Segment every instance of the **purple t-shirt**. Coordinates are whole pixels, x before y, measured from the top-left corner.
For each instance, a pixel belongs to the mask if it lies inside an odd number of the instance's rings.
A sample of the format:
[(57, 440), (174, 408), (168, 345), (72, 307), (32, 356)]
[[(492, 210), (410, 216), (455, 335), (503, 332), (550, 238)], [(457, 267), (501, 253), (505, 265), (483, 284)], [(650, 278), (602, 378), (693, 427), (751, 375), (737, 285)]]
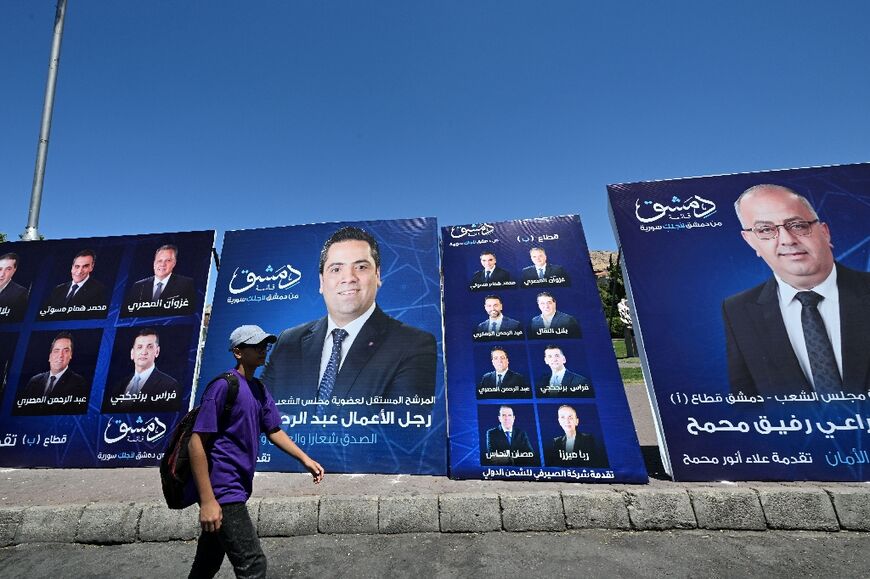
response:
[(220, 430), (219, 421), (225, 405), (228, 385), (226, 379), (220, 379), (210, 386), (203, 395), (193, 431), (212, 434), (206, 446), (211, 484), (216, 499), (219, 504), (247, 501), (250, 496), (259, 447), (259, 436), (261, 432), (270, 433), (280, 428), (280, 416), (270, 393), (256, 384), (251, 388), (244, 376), (235, 370), (231, 370), (239, 379), (238, 396), (224, 428)]

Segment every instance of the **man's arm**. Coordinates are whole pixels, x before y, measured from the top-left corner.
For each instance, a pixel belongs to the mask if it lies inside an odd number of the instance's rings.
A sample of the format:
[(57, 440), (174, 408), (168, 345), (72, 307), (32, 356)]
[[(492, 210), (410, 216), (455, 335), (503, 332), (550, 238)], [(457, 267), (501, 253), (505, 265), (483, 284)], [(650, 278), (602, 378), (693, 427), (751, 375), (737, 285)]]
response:
[(222, 517), (222, 510), (215, 498), (209, 476), (207, 458), (204, 445), (210, 435), (194, 432), (190, 439), (188, 447), (192, 471), (200, 500), (200, 521), (203, 531), (208, 532), (218, 531), (221, 525)]
[(426, 397), (433, 396), (435, 391), (437, 355), (435, 337), (431, 334), (422, 330), (417, 329), (412, 333), (406, 333), (403, 339), (405, 352), (411, 353), (402, 360), (399, 367), (390, 384), (385, 390), (385, 396), (421, 396)]
[(731, 393), (735, 395), (742, 393), (747, 396), (754, 396), (758, 394), (756, 386), (739, 346), (737, 340), (730, 318), (727, 304), (723, 301), (722, 310), (722, 315), (725, 332), (727, 361), (730, 387)]
[(322, 466), (312, 459), (293, 442), (285, 432), (279, 428), (267, 435), (270, 441), (283, 451), (297, 460), (312, 474), (315, 484), (319, 484), (323, 478), (325, 472)]

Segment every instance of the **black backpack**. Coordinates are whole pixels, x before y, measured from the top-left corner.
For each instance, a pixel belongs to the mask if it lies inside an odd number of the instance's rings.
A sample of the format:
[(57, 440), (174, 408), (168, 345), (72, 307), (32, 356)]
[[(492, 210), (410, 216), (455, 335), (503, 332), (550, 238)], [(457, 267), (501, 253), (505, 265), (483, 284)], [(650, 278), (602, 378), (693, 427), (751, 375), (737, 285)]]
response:
[[(192, 478), (192, 473), (188, 446), (198, 414), (201, 406), (196, 406), (185, 415), (176, 425), (160, 463), (160, 474), (163, 493), (168, 509), (184, 509), (196, 502), (196, 495), (185, 497), (185, 490)], [(206, 387), (206, 391), (216, 380), (225, 379), (228, 383), (228, 389), (224, 409), (219, 419), (222, 423), (226, 421), (238, 395), (239, 383), (237, 376), (231, 372), (227, 372), (210, 381)]]

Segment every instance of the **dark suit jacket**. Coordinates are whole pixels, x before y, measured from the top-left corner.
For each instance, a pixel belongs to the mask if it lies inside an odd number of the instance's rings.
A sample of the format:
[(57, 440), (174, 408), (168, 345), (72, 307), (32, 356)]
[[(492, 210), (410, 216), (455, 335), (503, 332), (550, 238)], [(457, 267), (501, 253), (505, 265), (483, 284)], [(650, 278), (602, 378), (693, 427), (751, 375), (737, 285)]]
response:
[[(55, 385), (48, 398), (73, 396), (78, 398), (89, 397), (90, 387), (82, 376), (68, 368)], [(17, 403), (13, 408), (13, 415), (79, 414), (87, 412), (87, 401), (80, 403), (72, 402), (62, 404), (37, 404), (18, 407)], [(18, 399), (42, 397), (51, 372), (43, 372), (32, 377), (18, 396)]]
[(544, 322), (541, 315), (535, 316), (531, 321), (529, 328), (528, 337), (532, 339), (575, 338), (580, 338), (582, 335), (581, 329), (576, 319), (572, 316), (563, 312), (557, 311), (554, 315), (550, 327), (552, 329), (568, 329), (567, 334), (551, 334), (545, 333), (538, 336), (537, 331), (544, 328)]
[[(728, 298), (723, 302), (722, 311), (725, 330), (731, 391), (735, 394), (741, 392), (748, 396), (771, 396), (813, 391), (801, 368), (796, 355), (791, 347), (779, 306), (776, 280), (772, 277), (765, 283)], [(870, 285), (870, 273), (854, 271), (837, 263), (837, 281), (839, 296), (844, 392), (857, 394), (870, 388)]]
[[(148, 379), (142, 387), (139, 393), (148, 396), (148, 400), (118, 401), (113, 405), (111, 399), (123, 395), (134, 375), (133, 372), (117, 383), (113, 389), (107, 389), (103, 399), (102, 413), (115, 413), (141, 411), (146, 412), (172, 411), (180, 409), (182, 395), (179, 384), (174, 378), (155, 367)], [(151, 395), (159, 395), (165, 392), (175, 393), (175, 397), (171, 399), (150, 400)]]
[[(63, 308), (67, 305), (74, 306), (83, 306), (87, 307), (104, 305), (108, 306), (108, 296), (105, 286), (91, 275), (86, 283), (79, 288), (69, 304), (66, 304), (66, 297), (72, 284), (72, 280), (55, 287), (43, 307)], [(101, 311), (79, 312), (56, 314), (50, 314), (41, 317), (48, 318), (81, 319), (104, 318), (107, 314), (107, 310)]]
[[(489, 282), (485, 281), (485, 270), (478, 270), (473, 276), (471, 280), (471, 284), (481, 284), (499, 282), (507, 282), (512, 280), (508, 271), (497, 266), (493, 270)], [(482, 290), (486, 288), (478, 288)]]
[[(595, 468), (606, 467), (608, 463), (605, 456), (601, 456), (596, 447), (594, 436), (590, 434), (577, 432), (573, 452), (578, 453), (578, 456), (571, 458), (565, 458), (560, 453), (565, 453), (566, 435), (554, 438), (550, 448), (546, 454), (545, 459), (547, 466), (559, 466), (588, 467)], [(579, 455), (581, 452), (590, 458), (584, 461)]]
[(162, 315), (166, 316), (191, 314), (195, 309), (195, 290), (192, 278), (173, 273), (161, 294), (161, 304), (171, 304), (171, 299), (186, 299), (189, 305), (179, 308), (167, 308), (163, 307), (151, 308), (138, 308), (131, 311), (128, 305), (135, 303), (152, 302), (154, 276), (147, 277), (136, 282), (128, 293), (120, 317), (148, 316)]
[[(570, 285), (570, 279), (565, 269), (561, 266), (548, 263), (545, 267), (545, 278), (549, 279), (553, 277), (559, 277), (564, 278), (564, 282), (546, 283), (540, 283), (544, 286), (555, 286)], [(522, 279), (523, 285), (527, 285), (526, 282), (537, 280), (539, 279), (536, 266), (532, 265), (524, 268), (522, 271)]]
[(17, 322), (22, 319), (26, 310), (28, 298), (28, 290), (24, 287), (10, 280), (10, 281), (0, 294), (0, 308), (9, 307), (9, 313), (4, 316), (0, 315), (0, 323), (9, 322)]
[[(540, 466), (540, 460), (535, 452), (525, 431), (513, 428), (510, 445), (504, 430), (499, 426), (486, 431), (486, 446), (481, 458), (481, 464), (490, 465)], [(508, 456), (487, 458), (485, 453), (496, 453), (513, 452), (533, 453), (532, 457), (516, 457)]]
[[(503, 389), (528, 387), (529, 383), (525, 376), (509, 369), (508, 369), (499, 388)], [(531, 387), (525, 393), (518, 390), (513, 392), (506, 392), (502, 394), (498, 392), (486, 392), (482, 393), (478, 390), (477, 395), (478, 399), (499, 398), (532, 398)], [(478, 385), (478, 389), (485, 388), (496, 388), (496, 377), (497, 373), (494, 370), (483, 375)]]
[[(522, 339), (524, 335), (510, 335), (512, 334), (503, 335), (508, 332), (522, 331), (522, 324), (518, 321), (504, 316), (498, 332), (494, 335), (490, 335), (473, 338), (476, 341), (506, 340), (513, 339)], [(477, 325), (474, 333), (489, 332), (489, 322), (488, 320)]]
[[(548, 389), (552, 373), (552, 371), (540, 377), (537, 383), (537, 395), (540, 397), (557, 398), (568, 397), (594, 397), (594, 391), (590, 380), (584, 376), (566, 369), (565, 373), (560, 384), (566, 390), (556, 391), (552, 391)], [(583, 390), (579, 389), (573, 392), (569, 388), (586, 385), (588, 388)]]
[[(337, 398), (382, 396), (388, 398), (415, 396), (428, 397), (434, 396), (436, 367), (436, 341), (434, 335), (394, 320), (377, 307), (363, 326), (345, 357), (337, 377), (332, 396)], [(328, 322), (326, 317), (282, 331), (274, 347), (261, 377), (276, 400), (289, 397), (316, 399), (321, 358)]]

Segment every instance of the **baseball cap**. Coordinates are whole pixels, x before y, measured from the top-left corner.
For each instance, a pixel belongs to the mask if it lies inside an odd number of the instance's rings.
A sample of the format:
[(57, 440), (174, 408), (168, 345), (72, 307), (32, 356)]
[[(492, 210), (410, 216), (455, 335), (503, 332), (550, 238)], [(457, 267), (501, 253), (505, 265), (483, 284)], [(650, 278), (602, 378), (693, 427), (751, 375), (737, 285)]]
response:
[(255, 345), (265, 341), (269, 343), (273, 343), (277, 341), (277, 337), (271, 334), (266, 333), (263, 329), (256, 325), (242, 325), (231, 332), (229, 340), (229, 350), (242, 345)]

